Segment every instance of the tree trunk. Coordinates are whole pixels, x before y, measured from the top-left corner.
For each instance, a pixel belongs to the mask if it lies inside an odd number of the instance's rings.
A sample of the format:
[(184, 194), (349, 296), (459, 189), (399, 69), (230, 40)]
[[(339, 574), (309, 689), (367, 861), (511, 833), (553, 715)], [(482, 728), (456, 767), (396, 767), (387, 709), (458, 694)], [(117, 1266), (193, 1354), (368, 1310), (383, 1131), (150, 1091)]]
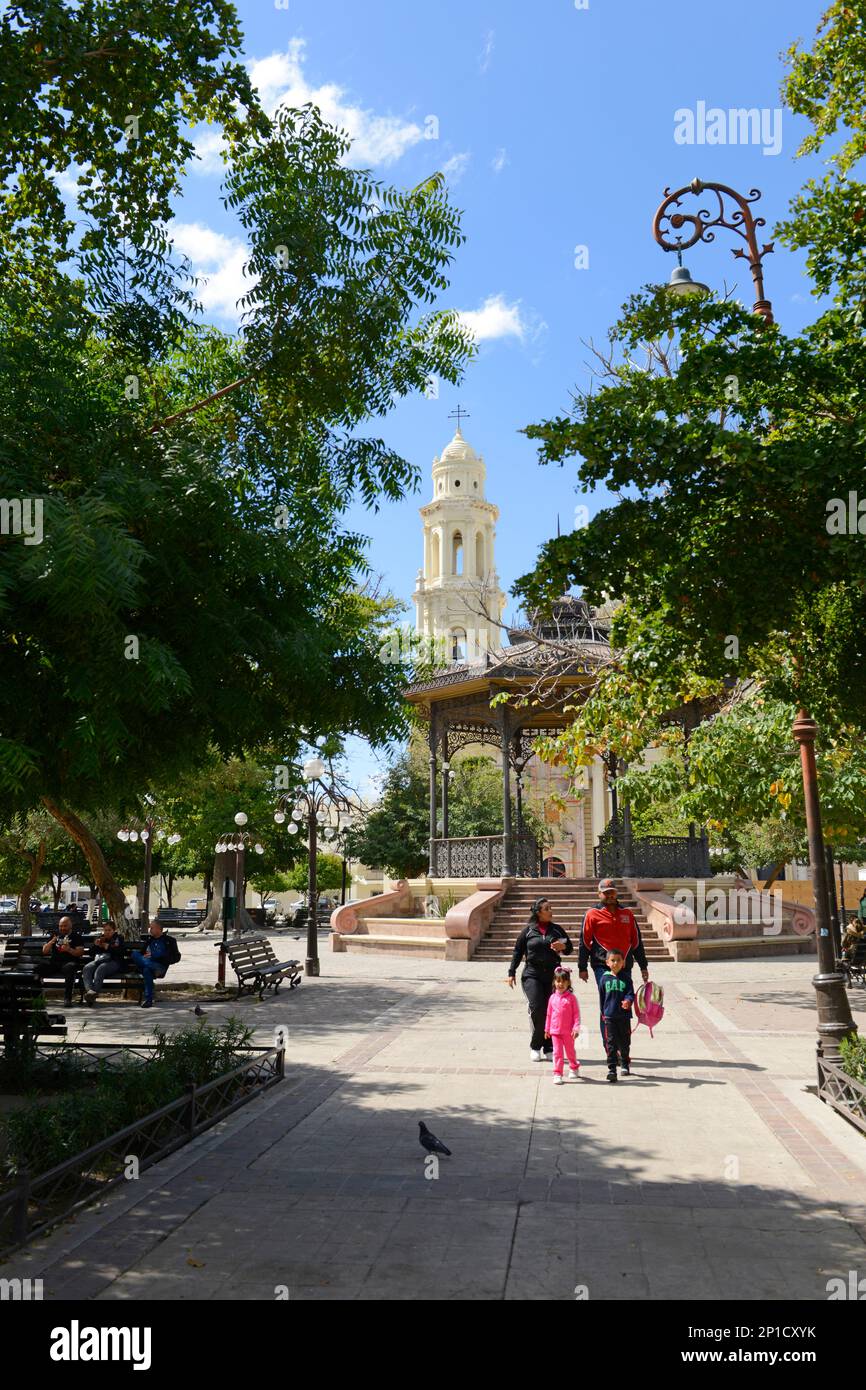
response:
[(139, 937), (139, 923), (125, 916), (126, 900), (122, 890), (111, 874), (100, 846), (86, 825), (73, 813), (58, 806), (47, 797), (43, 797), (42, 801), (48, 811), (67, 832), (81, 849), (107, 906), (112, 922), (123, 937), (130, 939)]
[(51, 875), (51, 879), (53, 899), (53, 907), (56, 912), (59, 908), (60, 899), (62, 890), (62, 883), (64, 879), (62, 872), (58, 872), (56, 886), (54, 880), (54, 874)]
[(173, 884), (175, 876), (174, 871), (169, 871), (167, 875), (163, 875), (166, 888), (167, 900), (167, 905), (170, 910), (173, 906)]
[(33, 891), (37, 885), (46, 856), (47, 842), (41, 838), (35, 854), (25, 853), (24, 857), (30, 862), (30, 872), (19, 898), (19, 906), (22, 916), (21, 936), (28, 937), (32, 934), (30, 907), (30, 899)]
[(776, 863), (770, 876), (765, 882), (763, 886), (763, 891), (768, 891), (773, 885), (784, 868), (785, 861), (781, 861)]
[[(215, 856), (214, 867), (212, 876), (213, 896), (209, 910), (198, 930), (200, 931), (221, 929), (222, 922), (223, 894), (225, 879), (231, 879), (235, 884), (235, 896), (239, 898), (239, 886), (237, 880), (237, 855), (232, 851)], [(239, 907), (238, 914), (233, 923), (234, 930), (255, 930), (256, 926), (244, 908)]]

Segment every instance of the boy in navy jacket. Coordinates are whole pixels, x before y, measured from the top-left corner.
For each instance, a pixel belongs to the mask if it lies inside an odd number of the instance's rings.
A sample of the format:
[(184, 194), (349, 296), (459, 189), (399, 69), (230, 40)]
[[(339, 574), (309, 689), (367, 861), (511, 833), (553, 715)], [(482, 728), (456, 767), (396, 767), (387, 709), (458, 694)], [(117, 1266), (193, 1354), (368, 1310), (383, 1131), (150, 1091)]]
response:
[(608, 1066), (607, 1081), (617, 1082), (617, 1060), (621, 1062), (623, 1075), (630, 1075), (631, 1010), (634, 1000), (634, 994), (630, 976), (623, 973), (624, 957), (621, 951), (612, 949), (607, 952), (607, 969), (599, 981), (604, 1037)]

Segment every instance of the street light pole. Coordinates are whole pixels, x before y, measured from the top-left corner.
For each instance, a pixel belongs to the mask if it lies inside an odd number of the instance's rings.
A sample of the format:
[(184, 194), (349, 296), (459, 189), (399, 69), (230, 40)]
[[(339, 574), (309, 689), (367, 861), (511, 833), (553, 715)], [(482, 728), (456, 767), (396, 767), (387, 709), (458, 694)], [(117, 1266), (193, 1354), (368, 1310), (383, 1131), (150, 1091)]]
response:
[(845, 986), (845, 977), (837, 968), (835, 945), (829, 909), (827, 869), (821, 822), (815, 755), (816, 722), (802, 709), (792, 729), (800, 749), (810, 861), (816, 909), (818, 972), (813, 979), (818, 1005), (818, 1056), (839, 1062), (841, 1040), (856, 1031)]
[(315, 799), (312, 795), (307, 819), (308, 837), (308, 912), (307, 935), (307, 954), (305, 962), (305, 974), (309, 977), (318, 977), (320, 973), (320, 965), (318, 953), (317, 829)]
[[(817, 930), (818, 973), (813, 980), (818, 1002), (818, 1056), (838, 1062), (840, 1040), (856, 1032), (845, 987), (845, 979), (837, 968), (828, 892), (826, 855), (821, 822), (815, 747), (818, 726), (805, 709), (800, 709), (792, 731), (799, 746)], [(762, 259), (774, 250), (772, 242), (758, 246), (757, 229), (765, 224), (765, 218), (755, 218), (750, 207), (762, 194), (753, 188), (747, 198), (726, 185), (695, 181), (671, 194), (667, 189), (653, 220), (653, 238), (666, 251), (681, 252), (699, 241), (714, 241), (716, 225), (734, 232), (746, 242), (747, 250), (736, 248), (733, 255), (748, 260), (755, 290), (754, 310), (767, 326), (774, 323), (771, 301), (765, 297)], [(700, 198), (706, 191), (718, 200), (715, 215), (701, 208), (695, 215), (672, 210), (688, 192)], [(688, 223), (693, 231), (686, 241), (679, 234), (673, 242), (666, 239), (665, 222), (677, 233)], [(687, 282), (671, 282), (672, 292), (689, 292)], [(736, 211), (728, 212), (725, 206), (726, 196), (736, 204)]]

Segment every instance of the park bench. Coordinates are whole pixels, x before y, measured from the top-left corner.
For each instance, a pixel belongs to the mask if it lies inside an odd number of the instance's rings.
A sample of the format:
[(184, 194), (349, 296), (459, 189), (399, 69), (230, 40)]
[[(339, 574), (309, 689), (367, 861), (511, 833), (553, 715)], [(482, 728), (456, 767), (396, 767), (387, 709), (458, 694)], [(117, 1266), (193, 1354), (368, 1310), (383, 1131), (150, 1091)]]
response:
[(855, 982), (866, 985), (866, 939), (862, 939), (854, 945), (852, 950), (842, 956), (838, 964), (846, 975), (848, 984)]
[(64, 1015), (47, 1013), (41, 997), (42, 989), (40, 981), (29, 971), (0, 970), (0, 1028), (5, 1056), (8, 1061), (16, 1060), (25, 1055), (39, 1036), (66, 1036), (67, 1030)]
[[(15, 937), (8, 939), (0, 968), (0, 980), (6, 971), (28, 970), (35, 973), (39, 964), (44, 960), (42, 949), (50, 938), (45, 937)], [(121, 974), (107, 978), (104, 982), (103, 989), (108, 987), (121, 988), (125, 999), (130, 990), (142, 993), (144, 985), (143, 975), (130, 963)], [(85, 953), (80, 959), (80, 966), (75, 978), (74, 988), (78, 991), (80, 1003), (84, 994), (83, 968), (96, 957), (95, 936), (84, 940)], [(63, 977), (59, 974), (46, 973), (41, 976), (42, 985), (50, 988), (63, 986)], [(124, 944), (127, 955), (134, 949), (145, 950), (147, 945), (146, 941), (130, 941)]]
[(161, 922), (168, 931), (173, 927), (198, 927), (203, 920), (206, 914), (203, 909), (187, 909), (160, 907), (157, 913), (157, 920)]
[(301, 962), (297, 960), (279, 961), (269, 941), (263, 937), (245, 941), (231, 941), (226, 943), (226, 952), (238, 979), (238, 998), (246, 990), (259, 993), (259, 998), (263, 999), (265, 989), (272, 989), (276, 995), (283, 980), (288, 979), (291, 989), (301, 984)]

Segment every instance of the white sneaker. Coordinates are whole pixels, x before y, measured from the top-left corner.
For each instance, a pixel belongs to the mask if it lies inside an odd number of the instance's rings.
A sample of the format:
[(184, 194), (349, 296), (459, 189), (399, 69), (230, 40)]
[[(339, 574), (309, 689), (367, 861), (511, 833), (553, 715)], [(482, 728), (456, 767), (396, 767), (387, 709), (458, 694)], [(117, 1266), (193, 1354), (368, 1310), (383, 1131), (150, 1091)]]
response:
[(562, 1075), (554, 1075), (554, 1085), (564, 1085), (564, 1079)]
[(580, 1080), (580, 1068), (569, 1068), (569, 1075), (570, 1079), (576, 1080)]
[(535, 1062), (539, 1062), (543, 1060), (543, 1056), (542, 1051), (530, 1048), (530, 1054), (531, 1060)]

